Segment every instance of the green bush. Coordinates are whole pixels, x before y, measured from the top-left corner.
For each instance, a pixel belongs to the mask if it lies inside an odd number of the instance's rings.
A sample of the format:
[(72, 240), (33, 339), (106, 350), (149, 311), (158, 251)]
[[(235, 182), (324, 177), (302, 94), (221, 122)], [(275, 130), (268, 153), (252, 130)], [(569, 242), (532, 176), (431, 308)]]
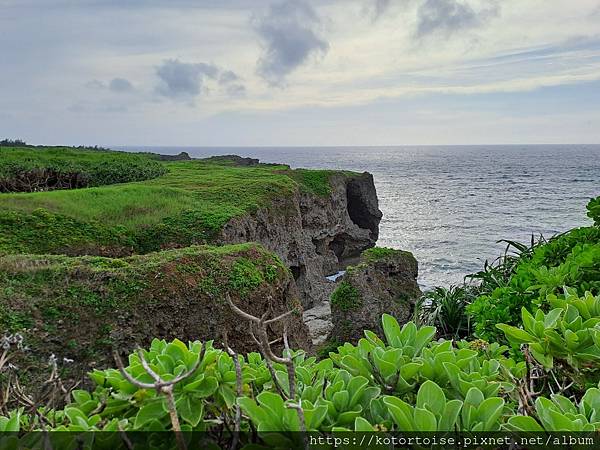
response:
[(65, 148), (32, 148), (10, 147), (0, 149), (0, 192), (32, 192), (59, 189), (69, 189), (113, 184), (152, 179), (167, 173), (166, 167), (158, 162), (144, 155), (119, 152)]
[(521, 311), (523, 307), (531, 310), (537, 308), (548, 311), (549, 305), (547, 295), (563, 296), (565, 286), (574, 290), (581, 295), (588, 291), (595, 295), (600, 293), (600, 229), (595, 227), (574, 229), (535, 247), (532, 252), (521, 258), (515, 266), (510, 276), (504, 284), (486, 292), (486, 285), (480, 288), (480, 294), (467, 309), (473, 320), (475, 333), (478, 337), (489, 340), (504, 340), (503, 336), (495, 326), (500, 323), (518, 326), (521, 322)]
[(471, 328), (470, 319), (465, 308), (476, 298), (477, 288), (471, 285), (463, 284), (465, 285), (451, 286), (449, 288), (437, 287), (427, 292), (420, 298), (416, 308), (416, 315), (415, 320), (421, 324), (435, 326), (442, 337), (449, 338), (459, 338), (471, 336)]
[(356, 308), (362, 304), (362, 298), (360, 293), (349, 281), (343, 280), (331, 295), (331, 305), (336, 307), (343, 311), (347, 311)]
[(546, 314), (539, 308), (534, 315), (523, 307), (521, 313), (523, 328), (498, 323), (497, 328), (503, 331), (510, 342), (519, 345), (526, 344), (533, 358), (546, 369), (555, 369), (557, 377), (570, 380), (575, 384), (574, 389), (584, 390), (590, 378), (596, 383), (596, 379), (600, 379), (600, 309), (600, 296), (594, 296), (588, 292), (579, 298), (576, 291), (567, 289), (562, 297), (548, 295), (548, 303), (554, 308)]
[(600, 197), (596, 197), (598, 198), (591, 199), (588, 204), (587, 207), (588, 212), (587, 214), (594, 222), (596, 226), (600, 226)]

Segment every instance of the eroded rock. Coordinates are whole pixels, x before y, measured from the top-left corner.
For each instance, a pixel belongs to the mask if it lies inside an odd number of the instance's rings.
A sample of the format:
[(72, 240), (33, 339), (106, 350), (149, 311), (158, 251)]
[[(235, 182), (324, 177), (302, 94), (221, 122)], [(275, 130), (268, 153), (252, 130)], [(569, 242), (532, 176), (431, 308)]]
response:
[(374, 246), (378, 236), (382, 214), (378, 207), (378, 201), (372, 175), (368, 173), (356, 174), (332, 173), (329, 180), (332, 189), (328, 195), (301, 192), (282, 198), (275, 199), (270, 207), (261, 209), (252, 214), (232, 219), (223, 229), (218, 239), (219, 243), (259, 242), (279, 256), (292, 272), (300, 292), (304, 308), (309, 309), (327, 300), (333, 289), (333, 284), (324, 278), (343, 268), (364, 250)]
[(331, 339), (340, 342), (355, 341), (363, 336), (363, 330), (368, 329), (382, 336), (381, 317), (384, 313), (392, 315), (402, 324), (411, 319), (415, 304), (421, 293), (417, 283), (418, 269), (417, 261), (411, 253), (399, 250), (380, 248), (373, 248), (363, 253), (359, 264), (348, 267), (346, 273), (338, 282), (335, 290), (331, 297), (331, 305), (333, 329)]
[(309, 333), (313, 346), (317, 347), (325, 343), (329, 338), (333, 329), (331, 306), (329, 302), (325, 301), (308, 310), (304, 311), (303, 319), (309, 331)]

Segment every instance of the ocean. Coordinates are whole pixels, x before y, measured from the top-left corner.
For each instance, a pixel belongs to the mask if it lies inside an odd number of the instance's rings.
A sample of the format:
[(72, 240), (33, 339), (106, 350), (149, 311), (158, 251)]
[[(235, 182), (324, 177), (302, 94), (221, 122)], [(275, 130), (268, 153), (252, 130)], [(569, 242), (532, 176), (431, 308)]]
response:
[(263, 162), (285, 163), (293, 167), (342, 169), (373, 173), (383, 216), (378, 245), (408, 250), (414, 254), (419, 262), (419, 282), (425, 288), (462, 282), (465, 275), (478, 271), (486, 259), (491, 261), (503, 252), (505, 245), (497, 242), (502, 239), (530, 242), (531, 235), (548, 237), (571, 228), (590, 224), (585, 207), (590, 198), (600, 195), (600, 145), (519, 145), (515, 146), (405, 146), (383, 147), (245, 147), (241, 148), (165, 147), (123, 147), (123, 149), (173, 154), (186, 151), (193, 157), (229, 154), (259, 158)]

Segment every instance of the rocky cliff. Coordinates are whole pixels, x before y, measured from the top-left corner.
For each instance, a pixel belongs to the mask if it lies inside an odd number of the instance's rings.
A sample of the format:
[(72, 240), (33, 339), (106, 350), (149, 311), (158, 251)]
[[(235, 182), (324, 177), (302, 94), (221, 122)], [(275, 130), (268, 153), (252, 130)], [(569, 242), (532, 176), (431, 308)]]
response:
[[(0, 257), (0, 331), (23, 334), (25, 345), (30, 347), (15, 364), (30, 368), (33, 376), (46, 376), (46, 362), (50, 354), (73, 361), (68, 368), (73, 379), (81, 379), (86, 372), (95, 367), (103, 367), (112, 365), (111, 347), (130, 350), (137, 345), (147, 346), (153, 338), (189, 340), (214, 340), (216, 346), (221, 346), (226, 333), (230, 344), (240, 352), (257, 351), (256, 345), (249, 332), (249, 322), (236, 315), (226, 300), (228, 295), (240, 309), (259, 315), (272, 308), (272, 317), (293, 309), (299, 310), (296, 318), (289, 321), (288, 330), (291, 345), (295, 348), (311, 349), (308, 332), (301, 318), (298, 292), (290, 272), (276, 256), (254, 243), (222, 247), (198, 246), (124, 258), (82, 257), (17, 255)], [(281, 341), (283, 329), (281, 322), (270, 325), (271, 339)]]
[(330, 192), (326, 195), (317, 195), (299, 190), (294, 195), (276, 198), (271, 205), (248, 215), (235, 218), (228, 222), (219, 235), (218, 242), (222, 244), (249, 242), (258, 242), (278, 255), (290, 269), (300, 291), (304, 308), (311, 308), (327, 300), (334, 286), (325, 277), (341, 270), (364, 250), (374, 246), (377, 241), (382, 214), (378, 207), (378, 201), (372, 175), (368, 173), (352, 174), (338, 172), (329, 176)]
[[(99, 343), (117, 338), (111, 330), (121, 330), (124, 342), (145, 344), (152, 336), (218, 340), (220, 332), (227, 331), (231, 345), (246, 351), (253, 343), (242, 329), (248, 324), (231, 318), (229, 308), (221, 302), (228, 291), (253, 313), (260, 315), (272, 306), (278, 312), (297, 304), (306, 309), (324, 306), (336, 284), (326, 279), (376, 243), (381, 215), (371, 174), (321, 170), (293, 170), (282, 164), (261, 164), (255, 159), (226, 156), (204, 160), (157, 162), (166, 174), (146, 181), (95, 188), (0, 196), (0, 256), (0, 288), (0, 331), (16, 332), (23, 330), (46, 352), (73, 347), (65, 356), (91, 361), (84, 351), (94, 352)], [(309, 332), (298, 315), (298, 328), (292, 335), (295, 347), (310, 349)], [(251, 242), (262, 244), (240, 255), (238, 245)], [(79, 155), (75, 150), (61, 154), (66, 164)], [(113, 154), (93, 154), (99, 164)], [(242, 297), (246, 283), (252, 284), (252, 293)], [(279, 276), (274, 276), (274, 267), (283, 270)], [(195, 244), (210, 244), (214, 247), (199, 247)], [(97, 360), (107, 355), (99, 350)], [(330, 327), (330, 318), (324, 325)]]

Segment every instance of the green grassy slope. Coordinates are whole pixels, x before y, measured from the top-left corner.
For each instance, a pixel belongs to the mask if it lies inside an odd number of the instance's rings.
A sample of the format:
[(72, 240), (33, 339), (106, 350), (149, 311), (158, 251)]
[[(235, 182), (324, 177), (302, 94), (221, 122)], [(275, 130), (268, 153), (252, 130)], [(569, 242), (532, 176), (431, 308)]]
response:
[(225, 299), (228, 294), (238, 304), (249, 310), (266, 310), (270, 305), (278, 314), (299, 305), (293, 294), (283, 295), (292, 277), (279, 258), (255, 243), (222, 246), (193, 246), (122, 258), (109, 258), (93, 256), (72, 257), (61, 255), (14, 255), (0, 256), (0, 335), (17, 332), (22, 334), (31, 349), (18, 364), (35, 369), (44, 369), (49, 354), (68, 355), (75, 361), (72, 369), (78, 371), (76, 378), (80, 378), (91, 367), (87, 364), (111, 361), (110, 348), (113, 344), (128, 347), (134, 342), (150, 342), (154, 336), (178, 336), (184, 339), (218, 339), (222, 332), (228, 332), (230, 338), (242, 347), (253, 348), (254, 344), (243, 328), (239, 329), (239, 319), (231, 310)]
[[(266, 206), (276, 197), (288, 196), (299, 190), (325, 196), (330, 192), (329, 178), (333, 171), (290, 170), (287, 166), (270, 165), (236, 166), (229, 161), (212, 161), (202, 160), (158, 163), (143, 155), (132, 155), (141, 158), (147, 158), (149, 164), (159, 164), (165, 175), (142, 181), (80, 189), (39, 192), (0, 194), (0, 253), (52, 253), (120, 255), (135, 252), (147, 252), (166, 247), (209, 242), (214, 235), (231, 219)], [(64, 163), (76, 165), (91, 158), (96, 165), (105, 158), (109, 166), (120, 152), (98, 152), (69, 149), (53, 149), (47, 163), (58, 154)], [(40, 151), (36, 149), (16, 149), (13, 154), (23, 158)], [(39, 166), (45, 161), (36, 161)]]

